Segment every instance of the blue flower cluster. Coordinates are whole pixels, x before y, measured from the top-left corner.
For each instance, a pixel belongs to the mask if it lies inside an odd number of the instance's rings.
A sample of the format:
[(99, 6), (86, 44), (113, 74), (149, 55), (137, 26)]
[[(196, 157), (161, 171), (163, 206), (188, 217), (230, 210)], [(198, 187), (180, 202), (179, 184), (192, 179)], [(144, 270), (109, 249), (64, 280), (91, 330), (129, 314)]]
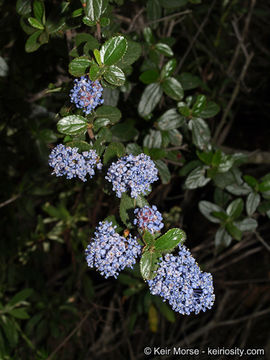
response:
[(95, 167), (102, 169), (102, 164), (95, 150), (91, 150), (82, 152), (82, 154), (78, 153), (78, 148), (74, 147), (74, 148), (64, 146), (63, 144), (59, 144), (54, 148), (49, 156), (49, 165), (54, 168), (52, 174), (55, 174), (57, 177), (62, 176), (66, 176), (67, 180), (76, 177), (85, 182), (87, 174), (92, 178), (95, 173)]
[(70, 93), (71, 102), (75, 103), (76, 107), (83, 109), (84, 114), (90, 114), (96, 107), (105, 101), (101, 98), (103, 89), (101, 85), (98, 80), (94, 81), (94, 82), (89, 79), (85, 76), (83, 76), (79, 79), (75, 79), (75, 84), (73, 88)]
[(112, 276), (116, 278), (122, 270), (126, 267), (132, 268), (136, 261), (137, 256), (141, 253), (141, 247), (137, 242), (136, 238), (131, 238), (131, 235), (127, 238), (120, 236), (115, 230), (116, 226), (113, 226), (111, 222), (106, 221), (100, 222), (95, 232), (93, 240), (87, 247), (85, 251), (86, 255), (86, 259), (89, 267), (94, 267), (106, 278)]
[(169, 302), (173, 310), (183, 315), (193, 313), (198, 314), (201, 310), (204, 311), (211, 308), (215, 299), (213, 284), (212, 275), (208, 273), (202, 272), (189, 251), (185, 246), (179, 246), (179, 252), (178, 257), (167, 253), (160, 263), (154, 279), (148, 281), (150, 292), (154, 295), (158, 295)]
[(152, 207), (148, 206), (144, 206), (143, 208), (139, 208), (135, 209), (134, 214), (137, 216), (134, 220), (134, 225), (137, 225), (140, 229), (144, 230), (146, 229), (153, 233), (161, 230), (164, 226), (163, 221), (162, 223), (163, 218), (161, 214), (157, 209), (157, 208), (154, 204)]
[(130, 155), (120, 158), (116, 163), (112, 163), (108, 170), (106, 178), (108, 181), (112, 183), (113, 189), (116, 193), (117, 197), (121, 198), (122, 193), (126, 192), (130, 190), (132, 199), (136, 197), (141, 194), (145, 195), (147, 191), (150, 191), (150, 184), (158, 180), (158, 171), (154, 163), (151, 158), (143, 153), (136, 156), (130, 154)]

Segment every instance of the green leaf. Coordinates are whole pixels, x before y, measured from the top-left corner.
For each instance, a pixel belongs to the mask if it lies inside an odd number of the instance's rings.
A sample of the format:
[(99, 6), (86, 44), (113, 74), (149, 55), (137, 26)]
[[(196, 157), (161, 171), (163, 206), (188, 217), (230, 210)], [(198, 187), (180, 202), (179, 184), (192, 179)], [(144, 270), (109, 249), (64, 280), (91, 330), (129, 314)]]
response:
[(100, 24), (102, 27), (106, 27), (107, 26), (110, 24), (110, 18), (104, 17), (103, 16), (100, 20)]
[(102, 65), (101, 57), (100, 52), (98, 49), (94, 49), (93, 52), (96, 60), (98, 64), (98, 65)]
[(13, 306), (20, 303), (21, 302), (25, 300), (30, 296), (32, 295), (33, 291), (33, 289), (29, 288), (27, 288), (23, 290), (14, 295), (12, 299), (10, 300), (8, 304), (9, 306)]
[(231, 219), (235, 219), (239, 217), (241, 214), (243, 210), (244, 204), (242, 199), (240, 198), (238, 199), (236, 199), (229, 204), (226, 210), (226, 212)]
[(173, 8), (177, 8), (183, 6), (187, 4), (188, 0), (161, 0), (161, 5), (165, 8), (171, 9)]
[(243, 232), (248, 231), (253, 231), (257, 228), (258, 224), (256, 220), (252, 218), (246, 218), (240, 221), (235, 222), (236, 227), (241, 231)]
[(191, 128), (192, 132), (192, 136), (193, 142), (199, 149), (204, 150), (208, 149), (210, 144), (211, 137), (210, 130), (207, 123), (202, 119), (198, 118), (192, 118), (192, 120), (190, 120), (189, 125)]
[(182, 246), (183, 244), (186, 239), (186, 235), (184, 231), (180, 229), (177, 228), (173, 228), (168, 231), (163, 235), (156, 239), (155, 244), (155, 249), (162, 252), (169, 252), (173, 250), (180, 242)]
[(234, 195), (238, 196), (241, 195), (246, 195), (250, 193), (251, 189), (248, 185), (244, 183), (240, 185), (236, 184), (238, 183), (234, 183), (226, 186), (226, 190)]
[(57, 123), (57, 128), (59, 132), (68, 135), (75, 135), (84, 134), (87, 130), (87, 119), (81, 116), (77, 115), (71, 115), (63, 118)]
[(9, 310), (9, 314), (16, 318), (21, 319), (28, 319), (30, 317), (27, 312), (26, 312), (24, 308), (17, 308), (19, 309), (14, 309), (10, 311)]
[(128, 66), (132, 64), (140, 57), (142, 50), (141, 45), (138, 43), (134, 41), (130, 40), (128, 40), (127, 45), (128, 43), (127, 49), (121, 60), (115, 64), (121, 68), (123, 67), (123, 68)]
[(259, 184), (259, 191), (263, 193), (266, 192), (270, 191), (270, 180), (266, 180)]
[(29, 53), (32, 52), (36, 51), (41, 45), (41, 43), (37, 41), (42, 32), (41, 30), (37, 30), (39, 31), (35, 31), (32, 35), (31, 34), (28, 38), (25, 45), (25, 51)]
[(223, 209), (219, 206), (213, 203), (206, 201), (200, 201), (199, 204), (199, 209), (202, 214), (210, 221), (214, 223), (220, 223), (219, 219), (212, 215), (213, 212), (223, 212)]
[(94, 81), (98, 79), (101, 75), (103, 71), (100, 68), (95, 62), (94, 64), (92, 64), (90, 68), (89, 75), (90, 80)]
[(155, 240), (155, 236), (151, 233), (148, 231), (144, 230), (143, 235), (143, 240), (145, 244), (149, 247), (152, 247), (154, 244)]
[(89, 151), (91, 148), (90, 144), (85, 141), (73, 139), (75, 140), (68, 142), (65, 144), (66, 146), (75, 147), (79, 149), (79, 151)]
[(11, 348), (15, 348), (18, 342), (18, 332), (16, 328), (15, 321), (12, 319), (7, 318), (9, 317), (3, 316), (2, 315), (1, 320), (2, 320), (0, 324), (1, 324), (2, 328), (7, 339), (9, 343)]
[(84, 24), (90, 27), (94, 26), (96, 25), (96, 21), (90, 20), (91, 19), (86, 16), (84, 16), (82, 20)]
[(256, 179), (252, 176), (248, 175), (244, 175), (243, 178), (248, 185), (252, 188), (255, 188), (256, 187), (258, 183)]
[(204, 119), (208, 118), (212, 118), (213, 117), (217, 114), (219, 113), (220, 109), (219, 105), (212, 101), (211, 101), (206, 104), (206, 105), (200, 113), (200, 117)]
[(159, 83), (155, 83), (148, 85), (144, 90), (139, 103), (138, 107), (138, 111), (140, 115), (140, 116), (144, 117), (150, 114), (154, 109), (159, 102), (162, 96), (162, 91), (161, 87)]
[(174, 78), (170, 77), (167, 77), (162, 83), (162, 88), (163, 90), (166, 94), (167, 95), (173, 99), (179, 101), (183, 99), (184, 93), (182, 86), (179, 82), (179, 81)]
[(157, 121), (157, 127), (161, 130), (168, 131), (166, 130), (176, 129), (181, 126), (185, 123), (185, 119), (179, 114), (176, 108), (172, 108), (172, 109), (166, 111)]
[(41, 23), (36, 19), (32, 17), (29, 17), (28, 20), (29, 24), (33, 27), (37, 29), (43, 30), (44, 28), (43, 24)]
[(90, 34), (84, 33), (80, 33), (76, 35), (75, 39), (75, 43), (76, 47), (79, 47), (81, 44), (86, 43), (87, 45), (87, 49), (89, 50), (93, 50), (100, 46), (99, 45), (98, 41)]
[(172, 58), (174, 59), (169, 60), (163, 67), (161, 71), (161, 79), (164, 79), (170, 77), (173, 73), (176, 67), (177, 61), (176, 63), (176, 59)]
[(178, 78), (182, 86), (184, 91), (186, 90), (190, 90), (196, 88), (200, 85), (201, 81), (199, 77), (191, 74), (192, 73), (188, 73), (184, 72), (185, 73), (180, 74)]
[(16, 5), (16, 10), (18, 14), (22, 16), (26, 16), (31, 13), (31, 2), (28, 0), (17, 0)]
[(143, 33), (145, 41), (150, 45), (154, 43), (154, 37), (152, 31), (150, 27), (146, 27), (143, 29)]
[(206, 105), (206, 96), (204, 95), (198, 95), (194, 104), (192, 108), (192, 114), (196, 116), (200, 115), (201, 111), (202, 112)]
[(143, 141), (143, 146), (150, 149), (153, 148), (160, 148), (162, 144), (162, 139), (161, 132), (156, 130), (150, 130), (148, 135), (146, 135)]
[(143, 279), (148, 280), (153, 279), (155, 275), (155, 270), (157, 269), (158, 265), (158, 260), (160, 256), (160, 254), (152, 251), (145, 251), (142, 256), (140, 262), (140, 269)]
[(212, 215), (218, 219), (222, 221), (226, 221), (228, 219), (228, 215), (224, 212), (223, 211), (219, 212), (214, 211), (213, 213), (212, 211)]
[(172, 56), (173, 56), (173, 52), (171, 48), (166, 44), (162, 43), (158, 43), (155, 45), (155, 49), (160, 53), (164, 55), (169, 57)]
[(83, 57), (79, 57), (72, 60), (69, 65), (69, 70), (70, 74), (76, 77), (82, 76), (86, 74), (87, 70), (92, 63), (93, 62), (86, 57), (82, 56)]
[(239, 241), (241, 240), (242, 234), (241, 230), (237, 228), (233, 222), (231, 222), (226, 224), (226, 229), (231, 236), (235, 239)]
[(197, 150), (196, 153), (200, 160), (205, 163), (205, 164), (210, 165), (212, 164), (213, 154), (212, 150), (211, 152), (201, 152)]
[(107, 0), (86, 0), (85, 14), (87, 18), (89, 18), (90, 21), (94, 22), (98, 21), (106, 9), (108, 2)]
[(185, 182), (185, 185), (187, 189), (196, 189), (196, 188), (205, 186), (211, 179), (205, 177), (206, 172), (206, 168), (204, 166), (200, 166), (191, 171), (191, 172), (188, 176)]
[(227, 232), (225, 228), (221, 227), (222, 228), (219, 228), (215, 235), (215, 247), (220, 250), (226, 248), (230, 245), (232, 240), (232, 236)]
[(115, 86), (120, 86), (124, 84), (126, 79), (125, 80), (125, 75), (123, 71), (118, 67), (114, 65), (112, 65), (105, 69), (104, 77), (107, 82)]
[(145, 84), (149, 84), (153, 83), (157, 81), (159, 77), (159, 74), (157, 70), (156, 70), (150, 69), (152, 70), (148, 70), (142, 73), (139, 78), (141, 82), (143, 82)]
[(116, 107), (108, 105), (103, 105), (99, 107), (98, 108), (96, 111), (96, 117), (99, 118), (105, 118), (109, 119), (111, 124), (115, 124), (116, 123), (120, 120), (122, 115), (120, 110)]
[(0, 77), (4, 77), (8, 75), (8, 72), (9, 68), (7, 63), (4, 58), (0, 56)]
[(110, 120), (106, 118), (97, 118), (94, 122), (93, 126), (94, 132), (96, 132), (100, 129), (104, 127), (105, 127), (110, 124)]
[(44, 25), (45, 21), (45, 9), (44, 4), (42, 0), (34, 0), (33, 6), (33, 10), (35, 18), (42, 24), (43, 23)]
[(141, 207), (148, 204), (146, 200), (141, 196), (139, 196), (135, 199), (130, 197), (130, 196), (125, 193), (122, 193), (122, 197), (121, 197), (119, 213), (120, 213), (120, 217), (123, 223), (129, 228), (130, 228), (134, 227), (133, 222), (132, 223), (134, 216), (134, 210), (137, 206)]
[(164, 161), (160, 160), (154, 160), (154, 162), (159, 172), (160, 177), (163, 184), (167, 184), (169, 183), (171, 179), (171, 175), (168, 167)]
[(246, 209), (248, 216), (254, 215), (253, 214), (256, 210), (260, 203), (261, 198), (259, 194), (255, 192), (251, 192), (248, 196), (246, 202)]
[(142, 148), (140, 146), (135, 143), (130, 143), (126, 146), (126, 150), (127, 154), (132, 154), (132, 155), (136, 156), (143, 152)]
[(175, 312), (164, 302), (162, 301), (160, 297), (154, 295), (153, 300), (158, 308), (159, 310), (162, 314), (169, 322), (174, 323), (176, 320), (175, 316)]
[(134, 126), (134, 122), (132, 120), (128, 120), (119, 124), (114, 125), (111, 129), (113, 136), (113, 141), (128, 141), (133, 140), (137, 135), (138, 137), (138, 132), (135, 128)]
[(123, 144), (121, 143), (111, 143), (106, 149), (103, 158), (103, 163), (106, 164), (115, 158), (117, 158), (122, 157), (125, 153), (125, 148)]
[(122, 58), (125, 53), (127, 49), (128, 44), (126, 39), (122, 36), (117, 36), (110, 39), (103, 44), (100, 51), (101, 61), (106, 65), (111, 65), (115, 64)]
[(183, 137), (181, 133), (176, 129), (172, 129), (168, 131), (168, 133), (170, 141), (171, 144), (176, 146), (180, 146), (182, 143)]
[(162, 9), (160, 5), (160, 1), (158, 0), (148, 0), (146, 6), (147, 16), (148, 20), (155, 20), (160, 18), (162, 13)]

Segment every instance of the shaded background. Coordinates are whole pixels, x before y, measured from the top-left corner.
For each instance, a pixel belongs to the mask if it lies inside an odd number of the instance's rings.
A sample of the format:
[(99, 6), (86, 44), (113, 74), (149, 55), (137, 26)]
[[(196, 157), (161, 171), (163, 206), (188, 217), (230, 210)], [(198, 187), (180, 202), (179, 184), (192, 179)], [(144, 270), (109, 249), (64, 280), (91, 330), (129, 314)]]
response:
[[(84, 250), (97, 223), (109, 214), (117, 214), (117, 205), (112, 198), (100, 191), (102, 178), (84, 184), (51, 177), (47, 162), (49, 151), (57, 141), (55, 116), (64, 103), (69, 104), (67, 95), (72, 80), (67, 71), (72, 33), (64, 32), (34, 53), (27, 54), (24, 49), (26, 37), (20, 25), (20, 17), (16, 12), (15, 2), (0, 1), (1, 19), (0, 55), (6, 60), (9, 69), (0, 76), (1, 152), (0, 170), (1, 174), (0, 226), (2, 233), (0, 247), (0, 302), (5, 305), (18, 291), (27, 288), (33, 289), (27, 300), (29, 319), (16, 319), (17, 325), (11, 324), (8, 329), (2, 328), (0, 340), (6, 349), (6, 359), (141, 359), (145, 357), (143, 350), (145, 346), (177, 347), (206, 349), (219, 347), (264, 348), (270, 354), (269, 326), (270, 314), (269, 221), (266, 216), (258, 217), (260, 238), (254, 234), (246, 234), (241, 242), (234, 241), (230, 247), (218, 253), (214, 246), (214, 235), (217, 227), (202, 216), (198, 209), (199, 200), (212, 200), (214, 189), (210, 185), (198, 190), (182, 190), (183, 178), (174, 170), (172, 180), (168, 185), (156, 184), (149, 198), (164, 214), (166, 227), (182, 226), (188, 235), (187, 245), (203, 269), (213, 274), (216, 297), (214, 309), (198, 315), (183, 316), (166, 312), (149, 294), (145, 283), (136, 276), (138, 272), (133, 272), (116, 280), (105, 280), (94, 271), (87, 269), (84, 257)], [(218, 144), (229, 152), (239, 151), (253, 153), (241, 170), (258, 178), (270, 171), (269, 127), (270, 115), (269, 93), (270, 27), (270, 5), (265, 1), (206, 1), (198, 5), (188, 3), (178, 15), (164, 19), (155, 30), (159, 37), (175, 37), (174, 51), (179, 62), (178, 70), (191, 72), (203, 79), (197, 92), (202, 92), (222, 106), (221, 114), (210, 120), (211, 132), (215, 133), (227, 110), (228, 117), (217, 137)], [(144, 1), (126, 1), (114, 9), (115, 32), (133, 33), (140, 35), (149, 20)], [(138, 103), (143, 87), (139, 82), (133, 89), (131, 95), (120, 94), (119, 105), (124, 117), (133, 116), (141, 133), (149, 125), (137, 116), (133, 105)], [(45, 94), (50, 83), (64, 87), (61, 93)], [(141, 63), (139, 59), (130, 80), (137, 84)], [(60, 3), (56, 1), (48, 1), (46, 8), (49, 12)], [(255, 360), (268, 357), (256, 355)]]

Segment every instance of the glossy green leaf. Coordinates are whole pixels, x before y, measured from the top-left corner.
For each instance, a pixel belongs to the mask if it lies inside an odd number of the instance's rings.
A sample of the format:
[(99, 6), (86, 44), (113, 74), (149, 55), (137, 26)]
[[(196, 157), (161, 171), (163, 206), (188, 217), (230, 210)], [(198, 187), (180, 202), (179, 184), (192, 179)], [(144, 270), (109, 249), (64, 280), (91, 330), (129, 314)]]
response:
[(189, 90), (197, 88), (200, 85), (201, 81), (199, 77), (192, 74), (190, 73), (184, 72), (180, 74), (178, 78), (184, 90)]
[(220, 250), (226, 248), (231, 244), (232, 240), (232, 236), (227, 232), (225, 228), (221, 227), (220, 227), (216, 233), (215, 236), (215, 247)]
[(99, 130), (103, 127), (105, 127), (111, 123), (109, 119), (107, 118), (97, 118), (94, 122), (93, 126), (94, 132), (97, 132)]
[(154, 160), (154, 162), (159, 172), (160, 177), (163, 184), (168, 184), (170, 182), (171, 178), (171, 174), (168, 167), (164, 161), (160, 160)]
[(122, 58), (125, 53), (127, 49), (128, 44), (126, 39), (122, 36), (117, 36), (110, 39), (103, 44), (100, 50), (101, 62), (105, 64), (106, 65), (111, 65), (115, 64)]
[(186, 239), (186, 235), (184, 231), (180, 229), (176, 228), (173, 228), (168, 231), (163, 235), (156, 239), (155, 244), (155, 249), (156, 249), (162, 252), (168, 252), (172, 251), (178, 244), (184, 245), (183, 244)]
[(29, 53), (32, 52), (36, 51), (41, 45), (41, 44), (38, 40), (38, 39), (42, 32), (41, 30), (37, 30), (39, 31), (35, 31), (32, 35), (31, 34), (28, 38), (25, 45), (25, 51)]
[(263, 181), (263, 182), (259, 184), (259, 191), (263, 193), (270, 191), (270, 180), (267, 180)]
[(26, 16), (31, 13), (31, 2), (28, 0), (17, 0), (16, 5), (16, 10), (19, 15)]
[(142, 153), (143, 152), (142, 148), (137, 144), (135, 143), (129, 143), (126, 147), (126, 152), (129, 154), (135, 155), (136, 156)]
[(191, 128), (192, 132), (192, 136), (193, 142), (199, 149), (204, 150), (208, 149), (210, 144), (211, 137), (210, 130), (207, 123), (202, 119), (198, 118), (192, 118), (192, 120), (190, 120), (189, 125)]
[(143, 29), (143, 33), (145, 41), (150, 45), (153, 44), (154, 41), (154, 37), (152, 31), (150, 27), (146, 27)]
[(167, 44), (163, 43), (158, 43), (155, 45), (155, 49), (160, 53), (164, 55), (169, 57), (174, 55), (172, 50)]
[(250, 193), (251, 192), (251, 188), (246, 184), (244, 183), (240, 185), (236, 184), (238, 183), (233, 183), (231, 184), (226, 186), (226, 190), (232, 194), (237, 196), (242, 195), (246, 195)]
[(136, 137), (138, 136), (138, 130), (134, 127), (134, 123), (132, 120), (128, 120), (118, 124), (114, 125), (111, 129), (113, 136), (113, 140), (116, 141), (128, 141), (132, 140)]
[(165, 93), (171, 98), (178, 101), (182, 100), (184, 93), (182, 86), (179, 82), (179, 81), (174, 78), (170, 77), (167, 77), (162, 83), (162, 88)]
[(120, 86), (124, 84), (126, 79), (125, 80), (125, 75), (123, 71), (118, 67), (114, 65), (112, 65), (105, 69), (104, 77), (107, 82), (115, 86)]
[(43, 30), (44, 28), (43, 24), (41, 23), (36, 19), (32, 17), (29, 17), (28, 20), (29, 24), (33, 27), (37, 29)]
[(211, 118), (218, 114), (220, 110), (219, 104), (218, 106), (215, 102), (211, 101), (209, 101), (205, 106), (203, 109), (200, 113), (200, 117), (204, 119)]
[(255, 219), (251, 218), (246, 218), (240, 221), (236, 221), (235, 224), (238, 229), (243, 232), (248, 231), (253, 231), (258, 227), (258, 223)]
[(196, 188), (205, 186), (211, 180), (210, 178), (206, 178), (206, 169), (204, 166), (200, 166), (191, 171), (191, 172), (188, 176), (185, 182), (185, 185), (187, 189), (196, 189)]
[(100, 25), (103, 27), (105, 27), (109, 25), (110, 23), (110, 18), (105, 17), (101, 17), (103, 18), (100, 18)]
[(99, 107), (98, 107), (96, 111), (96, 117), (101, 118), (106, 118), (110, 120), (111, 124), (115, 124), (116, 123), (120, 120), (122, 115), (120, 110), (116, 107), (108, 105), (103, 105)]
[(25, 288), (27, 289), (22, 290), (13, 296), (11, 300), (10, 300), (8, 304), (11, 306), (18, 304), (23, 301), (27, 299), (27, 298), (33, 294), (33, 289), (29, 288)]
[(177, 64), (176, 59), (171, 59), (164, 65), (161, 71), (161, 79), (167, 78), (171, 76), (173, 73), (175, 69)]
[(237, 228), (237, 226), (232, 222), (226, 224), (226, 229), (231, 236), (235, 239), (239, 241), (241, 240), (242, 234), (241, 230)]
[(43, 23), (44, 25), (45, 21), (45, 9), (44, 4), (42, 0), (34, 0), (33, 7), (34, 16), (41, 24)]
[(86, 16), (84, 16), (82, 20), (84, 24), (90, 27), (94, 26), (96, 25), (96, 21), (91, 20), (91, 19)]
[(76, 77), (82, 76), (86, 74), (88, 69), (92, 63), (92, 61), (88, 59), (89, 58), (82, 56), (84, 57), (79, 57), (72, 60), (69, 65), (69, 70), (70, 74)]
[(212, 151), (208, 152), (201, 152), (197, 150), (196, 153), (200, 160), (205, 163), (205, 164), (210, 165), (212, 164), (213, 154), (213, 152)]
[(140, 57), (142, 50), (141, 45), (137, 42), (130, 40), (128, 40), (127, 43), (127, 49), (120, 61), (118, 61), (116, 65), (120, 67), (120, 68), (124, 68), (132, 64)]
[(68, 142), (65, 144), (66, 146), (75, 147), (79, 149), (79, 151), (89, 151), (91, 148), (90, 144), (88, 142), (80, 140), (76, 140), (76, 137), (75, 139), (69, 142)]
[(99, 66), (95, 63), (93, 64), (92, 64), (90, 68), (89, 75), (90, 80), (94, 81), (98, 79), (101, 76), (102, 72)]
[(10, 315), (18, 319), (28, 319), (30, 317), (26, 311), (24, 310), (26, 309), (20, 308), (16, 308), (18, 309), (14, 309), (10, 311), (9, 312)]
[(158, 259), (159, 261), (160, 254), (152, 251), (145, 251), (142, 256), (140, 262), (140, 269), (143, 279), (148, 280), (153, 279), (155, 275), (155, 270), (157, 269), (158, 265)]
[(248, 196), (246, 202), (246, 209), (248, 216), (254, 215), (253, 214), (256, 210), (260, 203), (260, 194), (259, 194), (255, 192), (251, 192)]
[(162, 13), (162, 9), (159, 0), (148, 0), (146, 5), (146, 9), (147, 15), (148, 20), (155, 20), (160, 18)]
[(159, 102), (162, 96), (162, 91), (161, 87), (159, 83), (155, 83), (148, 85), (144, 90), (139, 103), (138, 107), (138, 111), (140, 115), (140, 116), (144, 117), (150, 114), (154, 109)]
[(192, 113), (194, 117), (198, 116), (202, 112), (206, 105), (206, 96), (204, 95), (198, 95), (194, 104), (192, 108)]
[(238, 199), (236, 199), (229, 204), (226, 210), (226, 211), (228, 215), (231, 219), (237, 219), (241, 214), (243, 210), (244, 206), (243, 200), (240, 198)]
[(172, 108), (172, 109), (166, 111), (157, 121), (157, 127), (161, 130), (168, 131), (166, 130), (176, 129), (181, 126), (185, 123), (185, 119), (179, 114), (176, 108)]
[(88, 19), (89, 17), (89, 20), (94, 22), (98, 21), (105, 10), (107, 6), (108, 2), (108, 0), (86, 0), (85, 14)]
[(8, 65), (6, 61), (3, 57), (0, 56), (0, 77), (4, 77), (8, 75), (9, 66)]
[(111, 143), (106, 149), (103, 158), (103, 163), (106, 164), (116, 158), (118, 158), (122, 157), (125, 153), (125, 148), (123, 144), (121, 143)]
[(170, 142), (173, 145), (178, 146), (182, 145), (183, 139), (183, 137), (181, 133), (176, 129), (172, 129), (168, 131), (168, 134)]
[(157, 81), (159, 77), (159, 74), (157, 70), (147, 70), (141, 74), (139, 78), (141, 82), (143, 82), (145, 84), (149, 84), (153, 83)]
[(223, 210), (221, 207), (215, 204), (208, 201), (200, 201), (198, 206), (201, 213), (210, 221), (214, 223), (220, 223), (219, 219), (212, 215), (213, 212), (222, 212)]
[(63, 118), (57, 123), (57, 128), (59, 132), (68, 135), (75, 135), (84, 134), (87, 130), (87, 119), (81, 116), (77, 115), (71, 115)]
[(141, 196), (139, 196), (135, 199), (130, 197), (127, 193), (122, 193), (119, 211), (120, 217), (123, 223), (129, 228), (130, 228), (134, 227), (133, 223), (134, 215), (134, 210), (137, 206), (141, 207), (145, 205), (148, 205), (147, 201)]
[(6, 316), (2, 316), (1, 319), (1, 326), (7, 339), (9, 344), (11, 348), (15, 348), (18, 342), (18, 338), (19, 338), (17, 329), (14, 319), (11, 319)]
[(144, 243), (149, 247), (152, 247), (154, 244), (155, 240), (155, 236), (151, 233), (148, 231), (144, 230), (143, 233), (143, 239)]
[(162, 144), (162, 136), (160, 131), (156, 130), (150, 130), (148, 135), (146, 135), (143, 141), (143, 146), (149, 148), (160, 148)]

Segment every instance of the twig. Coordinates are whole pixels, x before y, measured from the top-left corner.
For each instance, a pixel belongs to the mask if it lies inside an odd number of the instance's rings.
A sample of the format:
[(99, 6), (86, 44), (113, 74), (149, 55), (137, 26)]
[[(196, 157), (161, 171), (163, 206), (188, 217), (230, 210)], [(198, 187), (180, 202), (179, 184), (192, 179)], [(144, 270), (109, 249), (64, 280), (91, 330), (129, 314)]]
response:
[(15, 201), (19, 198), (21, 197), (20, 193), (19, 195), (17, 195), (1, 203), (0, 204), (0, 208), (1, 208)]
[(192, 10), (187, 10), (180, 12), (166, 16), (158, 19), (147, 22), (146, 26), (151, 24), (160, 22), (165, 21), (174, 17), (176, 17), (189, 14), (192, 13)]
[(270, 252), (270, 247), (260, 235), (258, 232), (254, 231), (254, 233), (258, 240), (263, 244), (266, 249)]
[(141, 8), (134, 17), (131, 22), (127, 31), (127, 33), (131, 32), (132, 31), (137, 20), (145, 10), (145, 8)]

